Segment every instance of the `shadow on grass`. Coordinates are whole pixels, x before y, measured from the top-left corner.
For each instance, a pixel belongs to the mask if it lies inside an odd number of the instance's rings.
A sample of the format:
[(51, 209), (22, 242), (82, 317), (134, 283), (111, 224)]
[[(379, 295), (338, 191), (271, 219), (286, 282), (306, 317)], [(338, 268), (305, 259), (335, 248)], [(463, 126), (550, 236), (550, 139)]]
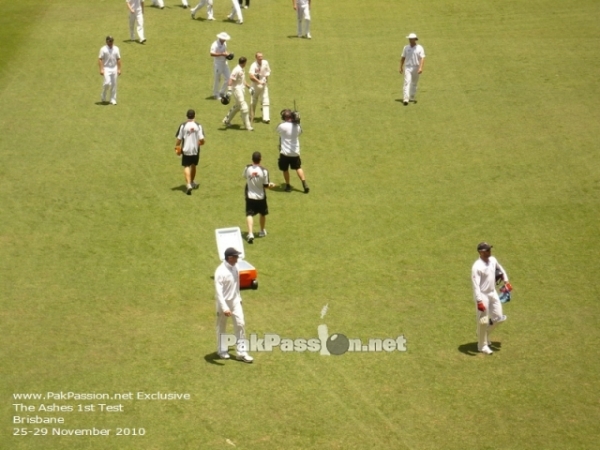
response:
[(182, 184), (182, 185), (175, 187), (171, 188), (172, 191), (180, 191), (184, 193), (188, 192), (187, 191), (187, 188), (185, 184)]
[[(479, 354), (477, 346), (477, 342), (473, 342), (466, 344), (460, 345), (458, 348), (459, 351), (469, 356), (475, 356)], [(501, 342), (491, 342), (490, 347), (493, 351), (501, 351)]]
[(291, 191), (289, 192), (285, 191), (285, 183), (281, 183), (283, 184), (278, 185), (274, 188), (269, 189), (269, 191), (273, 192), (291, 194), (289, 193), (296, 192), (304, 194), (305, 194), (304, 189), (302, 188), (297, 188), (293, 186), (291, 187)]
[(95, 105), (100, 106), (106, 106), (110, 105), (110, 103), (106, 101), (105, 102), (99, 101), (100, 102), (95, 102)]
[(223, 360), (219, 358), (217, 352), (212, 352), (214, 353), (207, 354), (204, 358), (206, 362), (212, 364), (220, 366), (226, 365), (222, 362)]

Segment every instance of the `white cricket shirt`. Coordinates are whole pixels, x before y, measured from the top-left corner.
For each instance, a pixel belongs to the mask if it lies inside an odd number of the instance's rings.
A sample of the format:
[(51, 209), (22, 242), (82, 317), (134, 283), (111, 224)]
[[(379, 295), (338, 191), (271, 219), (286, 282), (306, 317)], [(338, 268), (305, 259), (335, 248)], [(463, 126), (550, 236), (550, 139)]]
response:
[(243, 177), (247, 180), (246, 189), (246, 194), (249, 199), (257, 200), (261, 200), (265, 198), (265, 185), (269, 185), (269, 177), (268, 170), (258, 164), (247, 165), (243, 173)]
[(420, 66), (421, 60), (425, 58), (425, 54), (424, 50), (422, 46), (417, 44), (413, 47), (406, 45), (403, 50), (401, 56), (405, 58), (405, 67), (416, 67)]

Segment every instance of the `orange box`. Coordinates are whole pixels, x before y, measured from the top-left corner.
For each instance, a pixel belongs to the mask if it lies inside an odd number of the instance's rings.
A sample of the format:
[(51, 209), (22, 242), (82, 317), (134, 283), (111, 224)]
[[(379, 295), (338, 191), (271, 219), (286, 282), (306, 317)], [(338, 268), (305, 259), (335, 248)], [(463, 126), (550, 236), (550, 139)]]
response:
[(224, 261), (224, 253), (227, 248), (232, 247), (241, 253), (236, 266), (238, 268), (239, 276), (240, 289), (258, 289), (257, 269), (245, 260), (245, 255), (243, 241), (240, 228), (238, 227), (231, 227), (229, 228), (223, 228), (215, 230), (219, 259)]

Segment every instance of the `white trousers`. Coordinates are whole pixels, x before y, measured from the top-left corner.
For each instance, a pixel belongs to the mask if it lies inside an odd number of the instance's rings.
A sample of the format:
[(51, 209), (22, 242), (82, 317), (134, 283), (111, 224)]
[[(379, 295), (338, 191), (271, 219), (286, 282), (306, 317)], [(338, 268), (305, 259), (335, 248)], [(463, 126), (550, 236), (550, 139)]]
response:
[(118, 77), (117, 68), (104, 68), (104, 78), (102, 91), (101, 96), (102, 101), (106, 101), (106, 95), (109, 89), (111, 90), (110, 99), (111, 102), (116, 102), (117, 98), (117, 83)]
[(233, 96), (235, 100), (235, 104), (234, 105), (227, 114), (226, 119), (229, 123), (234, 118), (239, 110), (245, 127), (249, 130), (251, 126), (249, 118), (249, 110), (247, 102), (245, 100), (244, 93), (245, 87), (239, 87), (233, 90)]
[(418, 72), (419, 68), (418, 66), (410, 66), (404, 68), (404, 78), (403, 99), (404, 101), (413, 100), (415, 99), (416, 92), (417, 90), (417, 86), (420, 75)]
[(262, 101), (262, 121), (270, 121), (270, 104), (268, 86), (267, 84), (252, 83), (254, 93), (251, 97), (250, 105), (251, 109), (250, 117), (250, 121), (254, 120), (256, 109), (257, 104)]
[[(238, 355), (246, 354), (247, 349), (244, 346), (240, 341), (241, 339), (245, 339), (245, 326), (244, 315), (241, 301), (226, 301), (227, 306), (232, 313), (231, 317), (233, 321), (234, 333), (236, 340), (236, 350)], [(226, 327), (228, 317), (224, 315), (223, 311), (217, 306), (216, 332), (217, 334), (217, 353), (226, 353), (228, 350), (227, 339), (222, 336), (226, 334)]]
[(197, 11), (201, 9), (206, 5), (207, 9), (207, 19), (212, 20), (210, 19), (214, 19), (213, 8), (213, 0), (201, 0), (191, 11), (192, 14), (196, 14)]
[[(487, 310), (483, 312), (476, 309), (477, 317), (478, 350), (481, 350), (484, 346), (488, 345), (489, 337), (491, 333), (497, 325), (497, 321), (502, 317), (503, 313), (502, 305), (496, 292), (495, 291), (489, 294), (483, 294), (483, 303)], [(489, 326), (489, 322), (485, 324), (480, 324), (480, 318), (487, 315), (493, 324)]]
[[(230, 76), (230, 72), (229, 68), (226, 63), (220, 63), (214, 64), (214, 75), (213, 96), (219, 96), (219, 94), (224, 94), (227, 87), (228, 81)], [(221, 77), (224, 80), (221, 86)]]
[(131, 13), (130, 11), (129, 18), (129, 24), (130, 36), (131, 40), (135, 40), (134, 29), (134, 25), (137, 21), (137, 33), (140, 41), (145, 40), (144, 29), (144, 19), (143, 14), (141, 10)]
[[(297, 7), (296, 11), (297, 13), (297, 32), (298, 36), (310, 34), (310, 26), (311, 20), (310, 13), (310, 9), (308, 5), (302, 7)], [(302, 33), (302, 24), (304, 20), (305, 26), (305, 34)]]
[(230, 15), (227, 17), (233, 19), (235, 16), (239, 22), (243, 22), (243, 18), (240, 6), (238, 0), (232, 0), (232, 9)]

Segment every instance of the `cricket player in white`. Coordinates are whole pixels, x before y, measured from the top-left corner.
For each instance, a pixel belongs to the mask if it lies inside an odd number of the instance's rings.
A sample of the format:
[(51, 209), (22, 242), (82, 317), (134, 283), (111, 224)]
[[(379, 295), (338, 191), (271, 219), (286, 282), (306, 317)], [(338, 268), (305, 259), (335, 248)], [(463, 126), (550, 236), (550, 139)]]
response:
[(482, 241), (477, 247), (480, 257), (472, 266), (472, 282), (474, 294), (474, 299), (476, 303), (478, 346), (478, 350), (483, 353), (488, 354), (493, 353), (490, 347), (489, 335), (498, 324), (506, 320), (506, 316), (503, 313), (502, 306), (495, 288), (495, 273), (497, 268), (501, 271), (504, 282), (508, 284), (508, 277), (505, 271), (495, 258), (491, 256), (491, 250), (492, 246)]
[(423, 47), (417, 44), (418, 38), (416, 34), (412, 33), (407, 36), (409, 40), (409, 44), (404, 47), (401, 55), (399, 72), (404, 74), (403, 101), (404, 105), (408, 105), (409, 101), (416, 103), (416, 99), (415, 97), (420, 74), (422, 73), (424, 64), (425, 54)]
[(251, 96), (250, 109), (250, 122), (253, 123), (257, 105), (260, 100), (262, 103), (262, 119), (266, 124), (270, 123), (270, 105), (268, 85), (268, 78), (271, 74), (271, 70), (268, 61), (263, 59), (262, 53), (256, 53), (255, 58), (257, 59), (250, 65), (249, 76), (253, 91)]
[(241, 253), (233, 248), (227, 248), (224, 253), (224, 260), (215, 271), (214, 280), (215, 285), (217, 318), (216, 322), (217, 342), (217, 354), (222, 359), (230, 359), (228, 352), (227, 342), (224, 337), (228, 317), (232, 317), (237, 346), (236, 350), (237, 354), (237, 359), (250, 364), (254, 359), (247, 352), (247, 350), (241, 341), (245, 338), (245, 324), (239, 285), (239, 273), (236, 266), (238, 258)]
[(213, 7), (213, 0), (201, 0), (195, 7), (191, 9), (191, 18), (195, 20), (195, 16), (196, 12), (206, 6), (207, 10), (207, 20), (211, 21), (215, 20), (214, 16)]
[[(294, 10), (296, 10), (297, 16), (297, 36), (300, 38), (304, 36), (309, 39), (311, 39), (310, 28), (311, 21), (310, 12), (311, 0), (292, 0)], [(303, 34), (302, 28), (303, 21), (305, 25), (305, 33)]]
[(247, 60), (245, 57), (240, 57), (238, 66), (235, 67), (229, 78), (228, 87), (228, 91), (234, 95), (235, 103), (222, 122), (228, 127), (231, 125), (231, 121), (239, 110), (245, 127), (249, 131), (254, 131), (249, 119), (249, 108), (247, 103), (245, 100), (245, 88), (249, 86), (245, 79), (245, 74), (244, 70)]
[(103, 87), (101, 95), (101, 102), (106, 103), (106, 95), (109, 89), (111, 90), (110, 104), (115, 105), (117, 104), (117, 80), (121, 73), (121, 59), (119, 49), (117, 46), (113, 45), (115, 39), (111, 36), (106, 36), (106, 45), (101, 48), (99, 54), (99, 70), (104, 79), (103, 83)]
[(139, 38), (139, 42), (143, 44), (146, 42), (144, 31), (144, 0), (125, 0), (129, 11), (129, 20), (130, 40), (135, 40), (134, 29), (134, 24), (138, 23), (137, 24), (137, 33)]
[[(214, 65), (214, 75), (213, 98), (218, 99), (222, 93), (224, 95), (230, 76), (230, 71), (228, 66), (226, 57), (229, 53), (227, 50), (227, 41), (231, 39), (229, 35), (226, 32), (222, 32), (217, 35), (218, 39), (211, 45), (210, 52), (211, 57), (213, 57)], [(219, 87), (222, 76), (223, 80), (223, 85)]]
[(237, 23), (241, 25), (242, 23), (243, 25), (243, 18), (240, 6), (238, 0), (231, 0), (232, 2), (232, 8), (231, 12), (227, 17), (228, 20), (234, 20), (234, 17), (237, 17)]

